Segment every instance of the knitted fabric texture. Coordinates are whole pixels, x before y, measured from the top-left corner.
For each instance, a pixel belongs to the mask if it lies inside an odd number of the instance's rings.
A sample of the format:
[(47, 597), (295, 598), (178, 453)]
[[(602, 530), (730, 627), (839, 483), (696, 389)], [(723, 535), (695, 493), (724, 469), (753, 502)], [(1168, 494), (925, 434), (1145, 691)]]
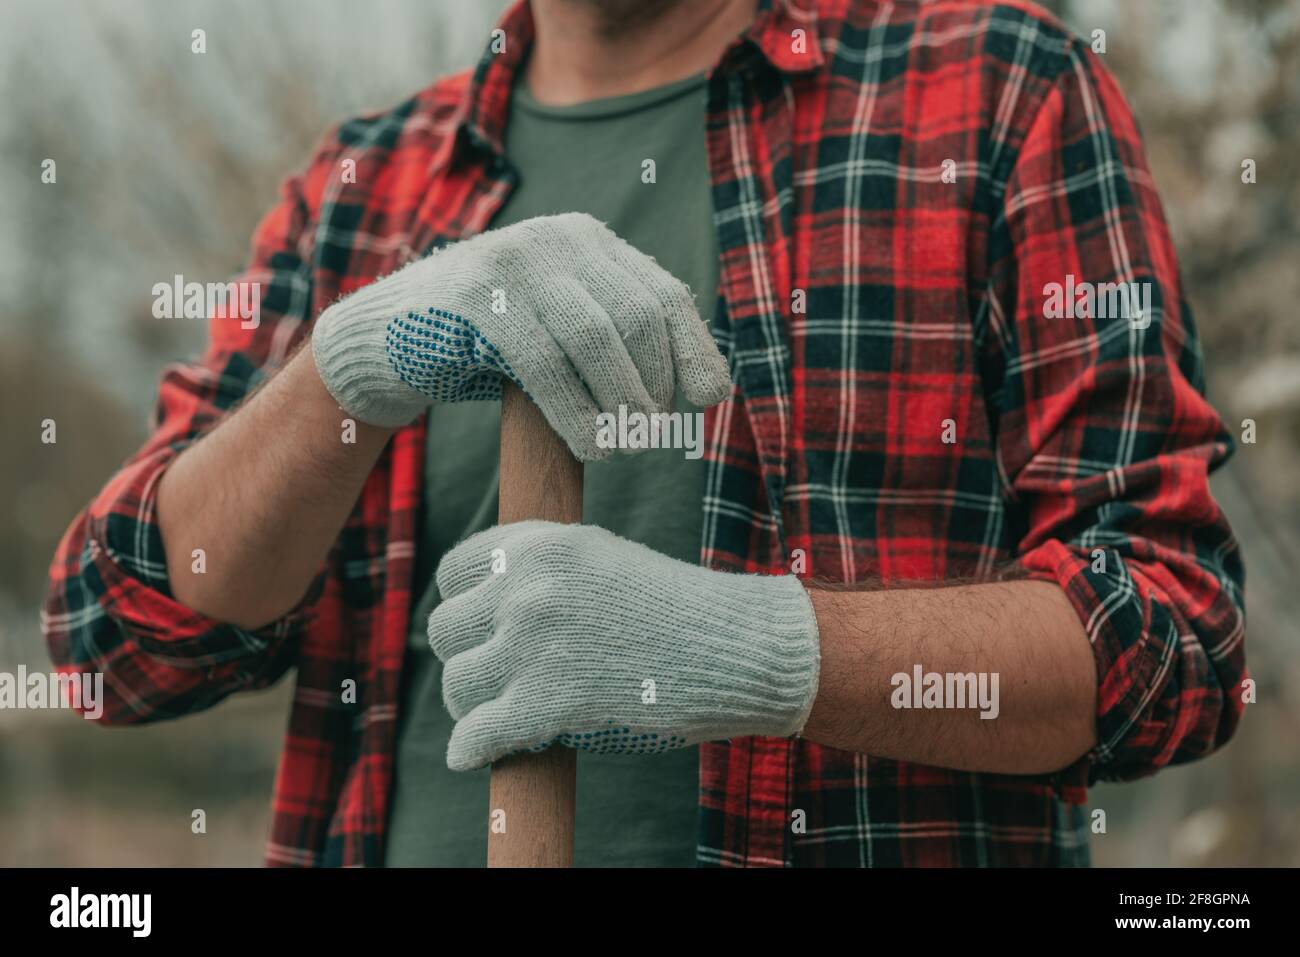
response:
[(724, 400), (732, 389), (727, 367), (686, 286), (589, 215), (572, 213), (531, 219), (441, 249), (333, 304), (320, 315), (311, 343), (324, 386), (349, 414), (371, 424), (394, 427), (411, 422), (430, 402), (497, 399), (503, 375), (522, 386), (580, 460), (594, 460), (610, 454), (595, 441), (600, 412), (671, 412), (675, 385), (696, 405), (707, 406)]
[(737, 736), (794, 734), (804, 726), (816, 692), (820, 658), (817, 626), (809, 596), (795, 577), (731, 574), (687, 564), (593, 526), (524, 522), (491, 528), (466, 540), (446, 555), (436, 573), (442, 601), (427, 622), (431, 647), (444, 663), (443, 701), (455, 721), (446, 762), (454, 771), (480, 767), (506, 754), (556, 743), (597, 752), (652, 752)]

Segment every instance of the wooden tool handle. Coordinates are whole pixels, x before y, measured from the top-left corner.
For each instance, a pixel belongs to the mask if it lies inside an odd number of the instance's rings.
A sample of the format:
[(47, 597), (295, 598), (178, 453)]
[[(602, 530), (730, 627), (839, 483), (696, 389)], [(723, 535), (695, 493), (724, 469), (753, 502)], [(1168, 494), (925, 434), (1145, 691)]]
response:
[[(573, 853), (576, 758), (574, 750), (557, 746), (538, 754), (515, 754), (494, 764), (491, 771), (488, 867), (572, 867)], [(579, 524), (582, 519), (582, 467), (534, 404), (515, 386), (507, 382), (503, 388), (502, 402), (498, 522), (502, 524), (533, 519)]]

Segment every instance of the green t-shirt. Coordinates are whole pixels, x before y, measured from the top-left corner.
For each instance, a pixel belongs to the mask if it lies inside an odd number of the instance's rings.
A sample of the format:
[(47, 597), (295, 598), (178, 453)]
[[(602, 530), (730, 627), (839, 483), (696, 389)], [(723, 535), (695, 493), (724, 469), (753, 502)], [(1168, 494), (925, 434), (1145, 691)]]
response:
[[(538, 105), (521, 81), (514, 90), (504, 145), (519, 178), (518, 186), (491, 225), (495, 228), (540, 215), (579, 211), (596, 217), (691, 287), (704, 320), (711, 321), (716, 301), (719, 268), (704, 134), (705, 80), (700, 76), (654, 90), (566, 107)], [(432, 575), (440, 559), (455, 543), (497, 522), (499, 403), (435, 404), (430, 413), (423, 523), (417, 560), (416, 590), (424, 589), (411, 620), (386, 858), (389, 866), (481, 866), (487, 859), (488, 771), (450, 772), (444, 763), (452, 722), (441, 700), (441, 666), (428, 647), (424, 621), (439, 599)], [(690, 748), (653, 755), (578, 755), (575, 860), (577, 866), (689, 866), (694, 863), (698, 785), (698, 750)], [(699, 560), (704, 464), (681, 449), (652, 449), (587, 465), (585, 473), (584, 520), (693, 564)], [(677, 409), (697, 412), (678, 392)]]

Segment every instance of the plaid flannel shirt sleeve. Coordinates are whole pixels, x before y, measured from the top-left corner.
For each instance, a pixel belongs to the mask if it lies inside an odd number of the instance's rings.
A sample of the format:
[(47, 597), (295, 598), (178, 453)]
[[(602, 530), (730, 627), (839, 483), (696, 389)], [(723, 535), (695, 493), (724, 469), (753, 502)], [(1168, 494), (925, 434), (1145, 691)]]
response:
[(261, 314), (255, 328), (226, 307), (209, 318), (209, 342), (199, 361), (167, 367), (162, 377), (150, 437), (74, 520), (59, 545), (52, 564), (41, 621), (49, 652), (59, 671), (93, 671), (105, 674), (104, 723), (113, 724), (160, 720), (208, 708), (237, 690), (263, 687), (277, 680), (292, 663), (295, 643), (322, 583), (319, 578), (297, 610), (258, 631), (247, 631), (197, 613), (173, 599), (155, 506), (159, 480), (171, 463), (249, 394), (306, 332), (312, 296), (307, 248), (312, 239), (311, 216), (303, 191), (309, 180), (319, 181), (334, 167), (328, 147), (320, 151), (305, 173), (285, 181), (279, 202), (264, 216), (254, 235), (250, 261), (235, 283), (254, 283)]
[[(1175, 255), (1133, 118), (1123, 96), (1095, 55), (1075, 41), (1055, 82), (1039, 105), (1010, 171), (1000, 214), (992, 232), (988, 340), (997, 376), (997, 459), (1023, 527), (1018, 530), (1018, 562), (1032, 577), (1058, 582), (1077, 612), (1093, 648), (1098, 679), (1097, 746), (1062, 778), (1071, 785), (1134, 778), (1211, 753), (1231, 736), (1244, 710), (1244, 574), (1235, 539), (1208, 486), (1208, 475), (1232, 453), (1232, 439), (1204, 395), (1202, 359), (1190, 311), (1183, 298)], [(1045, 307), (1058, 285), (1066, 290), (1073, 284), (1142, 283), (1151, 292), (1146, 315), (1097, 318), (1106, 303), (1062, 317)]]

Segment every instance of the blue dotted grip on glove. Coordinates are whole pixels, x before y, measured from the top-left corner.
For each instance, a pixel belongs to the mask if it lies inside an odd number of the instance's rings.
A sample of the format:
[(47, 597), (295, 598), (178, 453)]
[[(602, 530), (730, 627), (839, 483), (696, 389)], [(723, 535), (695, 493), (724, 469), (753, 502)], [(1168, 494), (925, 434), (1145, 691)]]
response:
[(425, 314), (410, 312), (390, 320), (386, 332), (386, 351), (393, 368), (402, 381), (411, 388), (437, 401), (499, 400), (501, 392), (500, 376), (504, 375), (523, 389), (518, 376), (493, 345), (474, 324), (460, 316), (440, 309), (429, 308)]
[(664, 736), (654, 733), (635, 733), (630, 727), (613, 727), (600, 731), (562, 734), (548, 742), (529, 748), (529, 752), (538, 753), (556, 744), (597, 754), (655, 754), (687, 746), (687, 740), (679, 736)]

